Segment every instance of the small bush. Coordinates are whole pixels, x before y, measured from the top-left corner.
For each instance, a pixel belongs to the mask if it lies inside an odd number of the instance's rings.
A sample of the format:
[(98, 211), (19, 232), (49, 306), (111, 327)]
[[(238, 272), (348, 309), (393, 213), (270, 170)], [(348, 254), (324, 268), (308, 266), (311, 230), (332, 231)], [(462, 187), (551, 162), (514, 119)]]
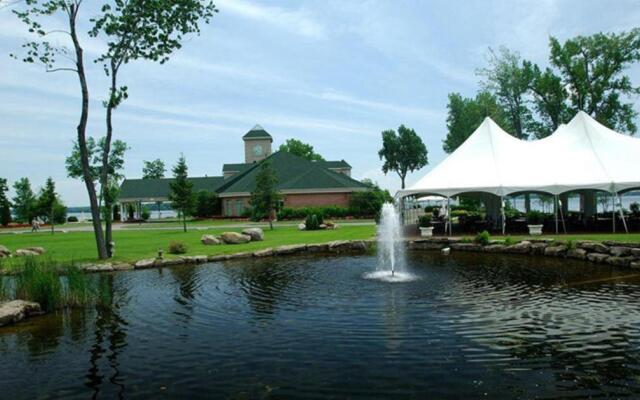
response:
[(530, 225), (539, 225), (543, 224), (544, 220), (544, 214), (539, 211), (535, 210), (531, 210), (533, 211), (528, 212), (526, 216), (527, 216), (527, 223)]
[(568, 250), (572, 250), (576, 248), (577, 245), (576, 245), (575, 241), (570, 239), (565, 244)]
[(146, 221), (149, 220), (150, 216), (151, 216), (150, 212), (148, 208), (144, 207), (142, 213), (141, 211), (141, 216), (142, 220)]
[(319, 230), (320, 226), (323, 222), (323, 220), (322, 216), (319, 216), (315, 214), (310, 214), (312, 215), (307, 216), (305, 223), (306, 227), (306, 230)]
[(187, 246), (184, 242), (178, 241), (171, 241), (169, 244), (168, 252), (171, 254), (185, 254), (187, 251)]
[(516, 241), (512, 238), (509, 236), (507, 236), (504, 240), (504, 245), (509, 246), (510, 246), (516, 243)]
[(474, 243), (484, 246), (488, 245), (490, 242), (490, 236), (489, 232), (485, 230), (477, 234), (474, 240)]
[(70, 216), (67, 218), (67, 222), (71, 223), (74, 222), (78, 222), (78, 218), (75, 216)]
[(419, 226), (422, 227), (430, 227), (432, 226), (431, 221), (432, 220), (430, 215), (423, 215), (419, 217)]

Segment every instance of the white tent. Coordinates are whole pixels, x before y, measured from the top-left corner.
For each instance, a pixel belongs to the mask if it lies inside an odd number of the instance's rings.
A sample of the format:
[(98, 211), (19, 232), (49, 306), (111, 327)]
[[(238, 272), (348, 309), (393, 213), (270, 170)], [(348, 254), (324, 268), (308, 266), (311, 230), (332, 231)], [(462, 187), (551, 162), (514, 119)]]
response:
[(410, 188), (398, 192), (397, 197), (413, 195), (438, 195), (449, 197), (463, 193), (482, 192), (503, 196), (520, 192), (543, 192), (555, 195), (574, 190), (585, 189), (601, 190), (614, 193), (640, 187), (640, 140), (608, 129), (583, 112), (579, 112), (568, 124), (562, 126), (547, 138), (535, 141), (522, 141), (508, 134), (487, 117), (471, 136), (447, 158)]

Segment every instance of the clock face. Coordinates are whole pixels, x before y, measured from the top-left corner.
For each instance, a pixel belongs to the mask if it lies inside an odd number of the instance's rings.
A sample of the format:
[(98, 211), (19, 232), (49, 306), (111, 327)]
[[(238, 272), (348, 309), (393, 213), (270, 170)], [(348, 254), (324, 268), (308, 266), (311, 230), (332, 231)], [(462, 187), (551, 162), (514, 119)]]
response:
[(253, 148), (253, 152), (255, 156), (261, 156), (263, 152), (262, 146), (260, 145), (255, 145)]

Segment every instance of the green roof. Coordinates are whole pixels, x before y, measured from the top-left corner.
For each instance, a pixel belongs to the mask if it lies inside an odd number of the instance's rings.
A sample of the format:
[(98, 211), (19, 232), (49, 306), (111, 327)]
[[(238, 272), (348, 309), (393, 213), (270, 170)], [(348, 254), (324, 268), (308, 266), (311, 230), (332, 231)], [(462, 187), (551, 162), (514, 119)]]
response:
[(224, 164), (223, 167), (223, 173), (226, 172), (243, 172), (252, 166), (253, 166), (253, 163), (237, 163), (235, 164)]
[(271, 135), (259, 125), (255, 125), (252, 129), (243, 136), (243, 139), (254, 139), (265, 138), (272, 139)]
[(322, 165), (326, 168), (351, 168), (351, 165), (349, 164), (344, 160), (340, 160), (338, 161), (318, 161), (318, 163)]
[(313, 162), (286, 152), (277, 151), (259, 163), (252, 164), (246, 171), (228, 179), (226, 183), (219, 189), (219, 193), (243, 193), (250, 192), (254, 189), (256, 177), (261, 163), (268, 160), (275, 170), (278, 181), (278, 190), (302, 190), (325, 189), (343, 189), (366, 188), (364, 184), (343, 174), (329, 170), (321, 163)]
[[(163, 178), (159, 179), (125, 179), (122, 183), (120, 189), (120, 198), (125, 199), (165, 198), (168, 198), (170, 191), (170, 183), (175, 179), (171, 178)], [(189, 177), (188, 180), (193, 183), (193, 191), (196, 192), (203, 190), (211, 192), (216, 192), (221, 185), (225, 182), (224, 178), (220, 176), (214, 176), (212, 177)]]

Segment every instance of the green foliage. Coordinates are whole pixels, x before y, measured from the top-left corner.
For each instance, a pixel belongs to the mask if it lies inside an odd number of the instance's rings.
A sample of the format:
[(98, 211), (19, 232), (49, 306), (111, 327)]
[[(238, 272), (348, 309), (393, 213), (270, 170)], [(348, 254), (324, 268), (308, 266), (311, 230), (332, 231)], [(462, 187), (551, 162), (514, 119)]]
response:
[(577, 246), (576, 242), (574, 240), (570, 239), (565, 242), (565, 246), (566, 246), (568, 250), (572, 250), (576, 248)]
[(477, 234), (475, 238), (474, 239), (474, 243), (484, 246), (488, 245), (490, 242), (490, 236), (489, 232), (485, 230)]
[[(89, 161), (89, 169), (91, 178), (93, 182), (98, 181), (103, 170), (102, 161), (103, 152), (106, 145), (106, 137), (99, 138), (97, 142), (93, 137), (88, 137), (86, 141)], [(107, 168), (107, 172), (111, 181), (118, 181), (123, 178), (122, 171), (124, 167), (124, 156), (126, 151), (130, 149), (126, 143), (116, 139), (110, 146), (109, 159)], [(65, 159), (65, 163), (67, 171), (67, 175), (72, 178), (83, 179), (80, 149), (78, 143), (74, 141), (71, 154)]]
[(201, 218), (206, 218), (211, 217), (220, 213), (220, 209), (221, 205), (220, 201), (216, 193), (209, 192), (204, 190), (202, 190), (197, 193), (195, 203), (195, 209), (194, 216)]
[(306, 230), (312, 231), (313, 230), (318, 230), (320, 229), (320, 225), (323, 224), (323, 220), (322, 216), (319, 216), (315, 214), (312, 214), (307, 216), (305, 222)]
[(296, 139), (288, 139), (285, 143), (280, 145), (279, 151), (286, 152), (293, 154), (311, 161), (324, 161), (323, 157), (315, 152), (313, 146)]
[(350, 208), (335, 206), (327, 206), (323, 207), (315, 207), (293, 208), (283, 208), (277, 212), (278, 220), (289, 220), (306, 218), (307, 215), (315, 214), (323, 217), (324, 218), (344, 218), (352, 215)]
[(66, 268), (66, 291), (65, 302), (67, 306), (74, 307), (79, 307), (91, 303), (95, 298), (95, 291), (96, 289), (87, 278), (87, 275), (74, 265)]
[(184, 232), (187, 232), (186, 223), (186, 217), (192, 214), (194, 204), (193, 187), (193, 183), (188, 180), (188, 169), (185, 157), (181, 154), (177, 164), (173, 168), (174, 179), (170, 184), (171, 191), (169, 197), (173, 209), (178, 211), (182, 214)]
[(263, 160), (259, 168), (260, 168), (255, 180), (255, 186), (254, 190), (251, 194), (251, 198), (250, 203), (253, 209), (253, 215), (266, 215), (269, 220), (270, 228), (273, 229), (272, 221), (271, 217), (274, 209), (276, 208), (281, 197), (277, 189), (277, 185), (278, 181), (275, 170), (269, 160)]
[(54, 224), (63, 224), (66, 220), (66, 216), (67, 210), (60, 200), (55, 188), (55, 184), (52, 178), (50, 176), (43, 187), (40, 191), (37, 199), (36, 212), (38, 216), (42, 218), (51, 225), (51, 232), (54, 233)]
[(78, 222), (78, 218), (75, 216), (70, 216), (67, 218), (67, 222), (71, 223)]
[(527, 222), (530, 225), (539, 225), (543, 224), (545, 217), (545, 215), (539, 211), (536, 210), (532, 210), (526, 214)]
[(187, 253), (188, 249), (187, 245), (184, 242), (180, 241), (172, 241), (169, 243), (168, 252), (171, 254), (183, 254)]
[(56, 269), (49, 265), (36, 261), (34, 257), (26, 257), (24, 266), (21, 272), (16, 276), (15, 287), (15, 292), (16, 298), (24, 300), (33, 301), (39, 303), (43, 310), (50, 311), (58, 308), (63, 305), (63, 289), (58, 275)]
[(510, 246), (516, 243), (516, 242), (512, 237), (508, 236), (504, 239), (503, 244), (506, 246)]
[(412, 172), (421, 168), (428, 164), (427, 150), (422, 140), (414, 130), (401, 125), (398, 129), (397, 135), (394, 130), (386, 130), (382, 132), (382, 149), (379, 150), (378, 154), (381, 160), (384, 159), (384, 163), (382, 169), (385, 174), (391, 171), (395, 171), (401, 179), (401, 188), (405, 189), (405, 179), (408, 172)]
[(148, 221), (151, 215), (150, 210), (145, 206), (144, 206), (141, 213), (141, 219), (144, 221)]
[(8, 187), (7, 180), (3, 178), (0, 178), (0, 225), (5, 226), (12, 222), (11, 209), (11, 203), (7, 197)]
[(505, 112), (498, 102), (497, 97), (486, 91), (482, 91), (477, 94), (475, 98), (464, 98), (458, 93), (450, 93), (449, 97), (447, 121), (447, 126), (448, 132), (446, 137), (443, 142), (443, 148), (445, 152), (451, 153), (457, 149), (480, 125), (486, 117), (489, 117), (500, 126), (504, 128), (508, 128), (507, 117)]
[(161, 159), (156, 159), (152, 161), (143, 161), (144, 166), (143, 167), (143, 179), (159, 179), (164, 177), (166, 171), (165, 164)]
[(630, 204), (630, 210), (633, 215), (634, 216), (636, 217), (640, 215), (640, 205), (638, 202), (634, 202)]
[(427, 214), (420, 216), (418, 221), (420, 227), (431, 227), (432, 225), (431, 220), (432, 222), (432, 217), (430, 214)]
[(393, 199), (387, 190), (383, 190), (378, 186), (370, 181), (368, 182), (362, 182), (369, 185), (370, 189), (365, 191), (353, 192), (350, 197), (349, 206), (350, 213), (355, 216), (368, 216), (370, 217), (376, 215), (380, 210), (383, 204), (387, 202), (393, 202)]
[(54, 203), (53, 214), (53, 219), (54, 223), (59, 225), (64, 224), (67, 220), (67, 207), (59, 200), (58, 200)]
[(25, 177), (20, 179), (14, 183), (15, 196), (13, 199), (14, 210), (16, 215), (16, 219), (20, 222), (30, 223), (37, 215), (37, 200), (35, 195), (31, 188), (31, 185), (29, 179)]

